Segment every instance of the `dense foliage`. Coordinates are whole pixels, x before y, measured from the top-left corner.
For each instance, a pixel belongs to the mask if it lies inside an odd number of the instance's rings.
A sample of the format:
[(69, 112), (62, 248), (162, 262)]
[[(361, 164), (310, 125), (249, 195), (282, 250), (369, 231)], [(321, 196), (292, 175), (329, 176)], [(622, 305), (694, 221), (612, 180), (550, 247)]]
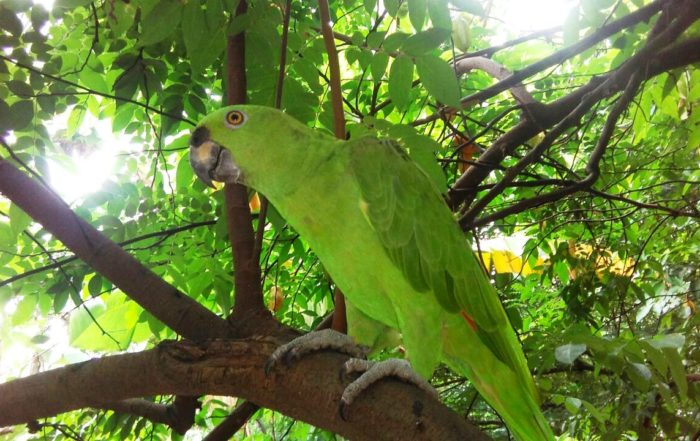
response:
[[(684, 43), (699, 53), (700, 24), (692, 16), (678, 34), (645, 54), (645, 45), (681, 18), (656, 10), (604, 35), (598, 31), (650, 4), (642, 0), (581, 0), (574, 3), (562, 26), (533, 33), (511, 32), (499, 19), (509, 2), (466, 0), (335, 0), (330, 5), (341, 68), (343, 102), (350, 138), (370, 132), (401, 141), (409, 153), (447, 195), (475, 249), (489, 242), (482, 255), (518, 333), (543, 396), (543, 407), (556, 432), (578, 439), (697, 439), (700, 422), (700, 316), (695, 309), (699, 290), (700, 74), (697, 57), (672, 61), (653, 57)], [(224, 104), (226, 36), (245, 31), (248, 101), (255, 104), (274, 105), (280, 67), (280, 50), (287, 51), (281, 108), (307, 125), (333, 133), (328, 64), (315, 2), (291, 2), (289, 35), (282, 39), (285, 1), (250, 0), (245, 14), (233, 18), (237, 0), (59, 0), (49, 8), (26, 0), (1, 0), (0, 11), (0, 124), (3, 146), (0, 156), (61, 192), (60, 177), (73, 174), (100, 181), (77, 183), (87, 191), (61, 194), (75, 212), (172, 285), (220, 316), (227, 316), (233, 304), (233, 266), (222, 190), (210, 191), (193, 177), (187, 155), (188, 133), (198, 119)], [(0, 198), (0, 380), (5, 381), (102, 355), (147, 348), (177, 335), (93, 269), (8, 199)], [(260, 260), (266, 303), (280, 321), (301, 330), (314, 329), (333, 308), (333, 285), (307, 245), (270, 206), (267, 213)], [(164, 439), (171, 435), (168, 427), (128, 413), (88, 408), (10, 429), (7, 439)], [(508, 436), (502, 424), (466, 380), (440, 368), (432, 379), (447, 404), (498, 439)], [(235, 439), (334, 439), (333, 434), (261, 409)], [(637, 63), (617, 88), (580, 96), (576, 102), (594, 101), (564, 124), (573, 107), (544, 107), (632, 64)], [(206, 397), (188, 437), (199, 439), (231, 411), (231, 399)], [(512, 134), (525, 138), (495, 162), (476, 163), (480, 155)], [(473, 96), (507, 76), (552, 56), (541, 65), (498, 93)], [(103, 176), (85, 175), (94, 157), (110, 159)], [(492, 171), (468, 187), (460, 186), (459, 176), (473, 176), (475, 167)], [(653, 2), (679, 11), (692, 2)], [(599, 141), (607, 129), (612, 132), (601, 149)], [(251, 207), (258, 214), (257, 196), (251, 194)], [(619, 117), (606, 122), (621, 102)], [(581, 184), (595, 170), (593, 183)], [(631, 87), (629, 99), (618, 92)], [(664, 13), (676, 21), (664, 24)]]

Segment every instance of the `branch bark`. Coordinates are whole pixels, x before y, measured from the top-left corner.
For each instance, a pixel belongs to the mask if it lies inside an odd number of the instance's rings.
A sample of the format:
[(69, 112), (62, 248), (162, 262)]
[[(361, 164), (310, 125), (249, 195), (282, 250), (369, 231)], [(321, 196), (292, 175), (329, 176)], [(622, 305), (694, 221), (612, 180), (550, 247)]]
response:
[(246, 422), (261, 408), (249, 401), (245, 401), (239, 405), (219, 424), (205, 437), (204, 437), (202, 441), (224, 441), (228, 440), (246, 424)]
[(0, 159), (0, 191), (75, 253), (75, 254), (166, 325), (184, 337), (195, 340), (209, 338), (231, 336), (231, 331), (226, 322), (174, 287), (168, 284), (140, 263), (133, 257), (73, 212), (68, 205), (50, 190), (24, 174), (7, 161)]
[[(512, 73), (502, 65), (491, 59), (483, 57), (471, 57), (458, 60), (454, 63), (457, 76), (465, 74), (474, 69), (478, 69), (483, 71), (495, 78), (502, 81), (510, 77)], [(511, 86), (509, 90), (513, 97), (523, 106), (537, 102), (520, 82)]]
[[(233, 252), (235, 301), (232, 313), (228, 321), (243, 335), (259, 332), (263, 324), (272, 324), (272, 319), (263, 302), (259, 258), (256, 254), (255, 235), (252, 225), (252, 217), (248, 202), (248, 189), (242, 184), (225, 184), (224, 191), (228, 219), (227, 226)], [(241, 32), (228, 37), (227, 43), (226, 76), (226, 105), (243, 104), (247, 102), (247, 87), (245, 67), (245, 33)], [(247, 1), (240, 0), (234, 15), (239, 16), (247, 13)]]
[(199, 403), (195, 397), (176, 397), (172, 404), (163, 404), (150, 401), (144, 399), (132, 398), (103, 405), (97, 407), (119, 413), (138, 416), (145, 418), (154, 423), (158, 423), (167, 425), (180, 434), (184, 435), (194, 424), (194, 416)]
[[(492, 144), (478, 159), (479, 167), (470, 167), (457, 181), (447, 194), (453, 210), (462, 203), (469, 206), (474, 198), (478, 186), (505, 158), (513, 153), (515, 149), (540, 132), (560, 123), (562, 119), (576, 109), (584, 99), (588, 99), (593, 93), (598, 94), (597, 100), (604, 99), (620, 91), (625, 84), (630, 71), (623, 71), (619, 69), (608, 74), (592, 78), (588, 83), (566, 96), (547, 105), (543, 105), (533, 113), (537, 117), (524, 119)], [(636, 66), (642, 70), (643, 79), (647, 79), (666, 71), (695, 62), (700, 61), (700, 39), (694, 38), (666, 47), (651, 55), (645, 66)], [(567, 127), (561, 126), (562, 130), (570, 127), (578, 121), (572, 117)], [(697, 13), (691, 10), (687, 19), (697, 18)], [(464, 221), (463, 226), (471, 223)]]
[[(328, 0), (318, 0), (319, 10), (321, 21), (321, 29), (329, 61), (331, 97), (334, 121), (334, 130), (335, 136), (339, 139), (346, 139), (346, 130), (343, 106), (343, 99), (340, 81), (340, 71), (337, 50), (335, 46), (334, 35), (331, 24), (330, 14)], [(333, 319), (331, 327), (338, 332), (347, 333), (347, 321), (344, 294), (336, 287), (334, 294), (334, 306)]]
[(37, 374), (0, 385), (0, 426), (17, 424), (84, 407), (102, 407), (107, 403), (143, 396), (166, 395), (197, 396), (206, 394), (227, 395), (243, 397), (260, 406), (276, 409), (289, 416), (332, 431), (350, 439), (371, 441), (404, 439), (423, 440), (484, 440), (488, 438), (475, 427), (416, 387), (397, 381), (383, 380), (362, 395), (352, 406), (349, 422), (341, 419), (338, 413), (339, 401), (345, 382), (327, 372), (339, 371), (346, 357), (333, 353), (320, 353), (303, 358), (289, 367), (266, 377), (263, 366), (280, 341), (269, 338), (251, 338), (239, 340), (215, 340), (198, 343), (167, 341), (150, 350), (110, 356)]

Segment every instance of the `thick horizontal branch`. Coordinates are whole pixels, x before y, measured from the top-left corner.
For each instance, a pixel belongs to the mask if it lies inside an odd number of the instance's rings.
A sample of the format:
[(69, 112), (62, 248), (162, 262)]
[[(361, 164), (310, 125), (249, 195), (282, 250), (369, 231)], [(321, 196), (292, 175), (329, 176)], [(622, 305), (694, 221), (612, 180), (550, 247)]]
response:
[(19, 379), (0, 385), (0, 426), (19, 424), (86, 407), (102, 407), (107, 403), (138, 397), (175, 394), (186, 396), (196, 396), (210, 394), (242, 397), (258, 405), (277, 410), (289, 416), (332, 431), (350, 439), (371, 441), (395, 439), (430, 440), (484, 440), (488, 438), (475, 427), (416, 387), (394, 380), (381, 381), (361, 395), (351, 407), (348, 422), (341, 419), (338, 411), (340, 397), (346, 384), (336, 375), (328, 375), (329, 371), (338, 373), (346, 357), (328, 352), (308, 356), (286, 368), (281, 367), (266, 377), (263, 366), (279, 342), (268, 338), (252, 338), (240, 340), (215, 340), (197, 343), (187, 341), (163, 343), (151, 350), (105, 357)]
[(77, 216), (68, 205), (50, 190), (24, 174), (7, 161), (0, 159), (0, 192), (10, 199), (84, 261), (166, 325), (182, 336), (195, 340), (228, 336), (232, 332), (226, 322), (174, 287), (168, 284), (84, 220)]

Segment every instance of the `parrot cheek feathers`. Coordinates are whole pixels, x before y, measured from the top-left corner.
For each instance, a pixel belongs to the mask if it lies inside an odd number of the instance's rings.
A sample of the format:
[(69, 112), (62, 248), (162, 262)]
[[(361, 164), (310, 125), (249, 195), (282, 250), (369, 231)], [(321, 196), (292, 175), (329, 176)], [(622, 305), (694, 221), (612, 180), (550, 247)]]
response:
[(213, 187), (212, 180), (211, 171), (216, 167), (219, 154), (219, 146), (210, 141), (205, 141), (197, 144), (191, 144), (190, 149), (190, 163), (197, 177), (208, 186)]

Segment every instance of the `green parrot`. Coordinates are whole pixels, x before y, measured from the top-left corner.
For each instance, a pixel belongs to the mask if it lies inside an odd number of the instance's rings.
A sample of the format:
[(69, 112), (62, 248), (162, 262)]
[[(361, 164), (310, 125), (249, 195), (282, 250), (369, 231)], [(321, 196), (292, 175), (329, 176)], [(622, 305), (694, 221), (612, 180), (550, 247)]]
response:
[(400, 332), (406, 356), (414, 370), (427, 379), (440, 361), (468, 378), (486, 400), (501, 416), (515, 437), (521, 441), (555, 439), (539, 407), (538, 394), (519, 342), (497, 295), (436, 187), (427, 175), (393, 142), (366, 137), (345, 141), (312, 129), (276, 109), (251, 105), (235, 105), (212, 112), (199, 123), (190, 139), (190, 161), (197, 176), (210, 187), (213, 181), (242, 183), (262, 193), (287, 221), (309, 244), (352, 306), (368, 317)]

